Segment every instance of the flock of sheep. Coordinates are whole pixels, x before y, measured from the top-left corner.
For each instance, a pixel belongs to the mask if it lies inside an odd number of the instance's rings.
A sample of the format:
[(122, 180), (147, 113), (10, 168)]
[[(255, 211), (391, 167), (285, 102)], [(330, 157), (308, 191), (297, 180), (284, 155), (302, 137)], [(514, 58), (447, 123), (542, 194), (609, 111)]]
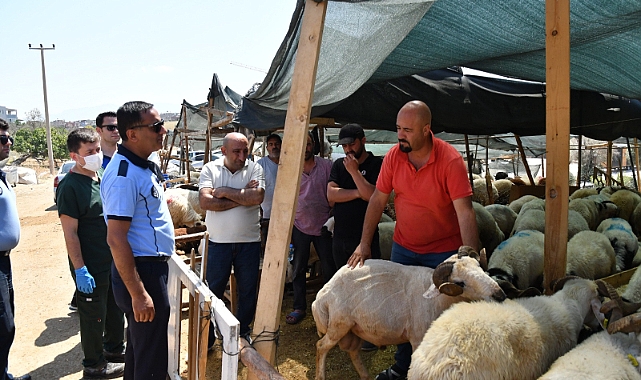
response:
[[(554, 295), (541, 295), (543, 276), (545, 220), (545, 201), (532, 196), (524, 196), (508, 204), (484, 204), (475, 187), (475, 202), (480, 244), (485, 254), (479, 254), (465, 246), (436, 269), (403, 266), (383, 260), (368, 260), (364, 266), (353, 270), (343, 267), (318, 293), (312, 308), (320, 339), (317, 344), (316, 379), (325, 379), (325, 357), (335, 344), (348, 353), (361, 380), (370, 378), (358, 352), (363, 339), (380, 346), (410, 341), (414, 351), (407, 379), (567, 379), (580, 377), (588, 379), (640, 379), (641, 341), (638, 337), (641, 327), (641, 314), (635, 314), (641, 306), (641, 273), (636, 272), (622, 296), (599, 279), (640, 264), (638, 236), (641, 226), (641, 197), (637, 192), (625, 189), (583, 189), (572, 194), (569, 207), (567, 278), (557, 281)], [(587, 331), (594, 333), (579, 345), (579, 336)], [(610, 319), (610, 329), (596, 333), (608, 322), (603, 313)]]
[[(368, 260), (364, 266), (351, 270), (344, 266), (318, 293), (311, 308), (320, 338), (317, 344), (316, 379), (324, 379), (327, 352), (336, 345), (348, 353), (361, 380), (371, 378), (359, 355), (363, 339), (380, 346), (410, 342), (414, 351), (407, 379), (565, 379), (581, 377), (585, 379), (641, 379), (641, 342), (638, 337), (641, 327), (641, 314), (635, 314), (641, 306), (641, 273), (636, 271), (622, 296), (598, 279), (640, 265), (638, 236), (641, 232), (641, 197), (638, 192), (626, 189), (580, 189), (570, 196), (568, 224), (567, 274), (572, 276), (557, 282), (553, 296), (542, 295), (544, 255), (545, 201), (528, 195), (507, 204), (512, 183), (508, 180), (494, 181), (491, 187), (495, 203), (490, 205), (485, 179), (474, 182), (474, 206), (479, 230), (480, 254), (466, 246), (435, 269), (399, 265), (386, 260)], [(201, 225), (205, 214), (199, 207), (197, 189), (177, 189), (167, 189), (167, 200), (175, 227)], [(385, 215), (379, 224), (383, 259), (388, 258), (395, 221)], [(608, 315), (611, 326), (578, 344), (581, 330), (597, 331), (606, 325), (602, 311)]]

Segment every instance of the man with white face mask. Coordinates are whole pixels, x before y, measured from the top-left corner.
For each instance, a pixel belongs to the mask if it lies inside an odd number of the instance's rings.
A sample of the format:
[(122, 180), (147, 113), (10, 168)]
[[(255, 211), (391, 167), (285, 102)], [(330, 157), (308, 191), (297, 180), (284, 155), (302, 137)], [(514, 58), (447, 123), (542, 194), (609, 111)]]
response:
[(76, 296), (80, 322), (81, 344), (84, 352), (83, 373), (84, 379), (121, 377), (124, 372), (124, 313), (117, 307), (112, 291), (110, 278), (112, 259), (110, 249), (106, 242), (107, 228), (104, 218), (100, 190), (100, 181), (103, 173), (99, 134), (94, 129), (82, 128), (71, 132), (66, 140), (71, 158), (77, 163), (59, 184), (57, 191), (57, 206), (68, 253), (70, 268), (78, 290)]

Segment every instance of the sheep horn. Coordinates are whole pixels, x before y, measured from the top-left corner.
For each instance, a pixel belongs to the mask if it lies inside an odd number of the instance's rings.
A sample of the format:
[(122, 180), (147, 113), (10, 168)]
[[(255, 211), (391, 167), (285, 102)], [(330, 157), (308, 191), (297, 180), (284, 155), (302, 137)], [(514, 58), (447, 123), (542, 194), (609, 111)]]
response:
[(433, 282), (436, 287), (439, 288), (441, 284), (446, 283), (449, 278), (453, 269), (454, 263), (450, 261), (446, 261), (439, 264), (435, 269), (433, 275)]
[(464, 256), (468, 256), (474, 258), (478, 260), (479, 259), (479, 255), (478, 254), (472, 247), (468, 246), (460, 246), (458, 250), (458, 257), (459, 259), (463, 257)]
[(607, 330), (609, 334), (613, 334), (617, 332), (632, 332), (639, 333), (641, 330), (641, 313), (635, 313), (615, 321), (608, 324)]
[(568, 280), (573, 279), (577, 279), (581, 277), (575, 276), (567, 276), (562, 278), (554, 280), (550, 285), (551, 290), (552, 288), (553, 293), (555, 293), (563, 288), (564, 285)]
[(453, 283), (448, 281), (450, 275), (451, 275), (454, 263), (450, 261), (446, 261), (439, 264), (436, 268), (433, 274), (433, 281), (434, 285), (438, 288), (439, 292), (451, 296), (457, 296), (463, 293), (463, 288)]
[(463, 288), (460, 286), (450, 282), (445, 282), (438, 287), (439, 292), (447, 295), (453, 297), (461, 295), (463, 292)]

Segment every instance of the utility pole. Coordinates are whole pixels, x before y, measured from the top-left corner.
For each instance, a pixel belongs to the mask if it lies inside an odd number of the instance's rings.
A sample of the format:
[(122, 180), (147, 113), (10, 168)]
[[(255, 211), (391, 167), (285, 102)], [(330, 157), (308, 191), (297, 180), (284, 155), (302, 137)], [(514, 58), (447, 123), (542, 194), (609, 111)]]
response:
[(45, 48), (41, 43), (39, 47), (33, 47), (29, 43), (29, 49), (34, 50), (40, 50), (41, 54), (42, 77), (43, 83), (44, 102), (45, 108), (46, 135), (47, 140), (48, 154), (50, 174), (55, 174), (53, 154), (52, 140), (48, 108), (47, 90), (46, 83), (45, 67), (44, 58), (44, 50), (55, 50), (55, 44), (52, 44), (52, 48)]

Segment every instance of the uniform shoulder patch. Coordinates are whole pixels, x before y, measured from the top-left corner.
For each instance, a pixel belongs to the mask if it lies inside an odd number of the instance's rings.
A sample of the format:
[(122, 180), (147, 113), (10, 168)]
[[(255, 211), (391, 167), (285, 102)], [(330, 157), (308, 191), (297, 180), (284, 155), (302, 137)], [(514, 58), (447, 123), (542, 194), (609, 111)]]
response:
[(121, 162), (120, 160), (118, 171), (118, 176), (126, 177), (127, 175), (128, 170), (129, 162), (122, 160)]

